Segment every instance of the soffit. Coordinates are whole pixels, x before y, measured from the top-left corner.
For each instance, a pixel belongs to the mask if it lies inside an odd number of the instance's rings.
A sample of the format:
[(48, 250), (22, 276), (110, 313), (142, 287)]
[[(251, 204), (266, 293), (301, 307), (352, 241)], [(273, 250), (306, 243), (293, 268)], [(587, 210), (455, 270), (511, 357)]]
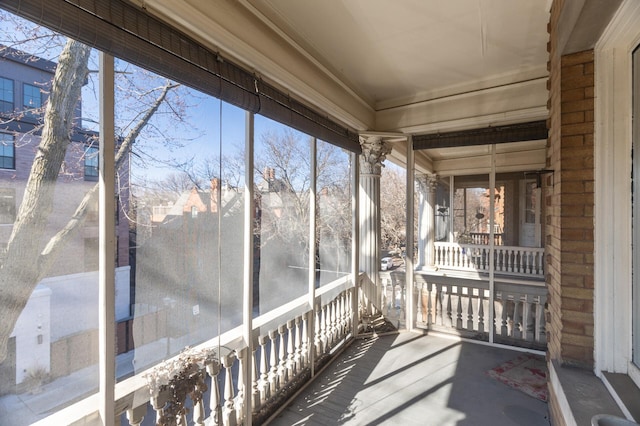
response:
[(285, 0), (243, 0), (246, 5), (269, 22), (351, 88), (376, 110), (494, 86), (512, 83), (546, 75), (547, 44), (548, 1), (514, 0), (460, 0), (444, 2), (440, 0), (404, 0), (392, 2), (385, 0), (313, 1)]
[(215, 50), (219, 51), (285, 88), (301, 99), (315, 105), (357, 130), (419, 132), (430, 131), (419, 127), (421, 119), (403, 126), (399, 124), (404, 113), (385, 115), (383, 126), (376, 122), (378, 113), (481, 90), (489, 90), (546, 78), (548, 9), (552, 0), (402, 0), (391, 2), (387, 0), (340, 0), (318, 1), (282, 0), (183, 0), (178, 7), (173, 0), (131, 0)]

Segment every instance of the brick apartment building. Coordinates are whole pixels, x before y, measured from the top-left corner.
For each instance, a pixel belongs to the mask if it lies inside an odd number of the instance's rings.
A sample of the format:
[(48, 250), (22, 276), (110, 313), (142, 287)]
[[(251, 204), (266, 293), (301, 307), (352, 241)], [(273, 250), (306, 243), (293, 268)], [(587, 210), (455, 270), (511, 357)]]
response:
[[(43, 117), (51, 81), (56, 67), (55, 63), (8, 47), (0, 48), (0, 244), (6, 244), (23, 196), (24, 190), (39, 143)], [(95, 131), (83, 129), (81, 120), (82, 106), (80, 101), (76, 108), (76, 120), (69, 147), (59, 175), (53, 211), (48, 227), (51, 235), (62, 227), (71, 216), (86, 192), (98, 182), (98, 135)], [(77, 241), (68, 245), (73, 251), (60, 256), (50, 276), (97, 270), (98, 224), (97, 206), (93, 206), (88, 216), (83, 230), (75, 237)], [(129, 233), (127, 220), (118, 220), (118, 249), (116, 267), (129, 265), (128, 247)], [(126, 165), (121, 169), (120, 178), (119, 219), (128, 208), (129, 191)]]
[[(30, 364), (36, 362), (47, 370), (67, 373), (91, 364), (94, 360), (77, 357), (77, 347), (95, 335), (97, 325), (89, 321), (78, 321), (71, 305), (80, 304), (97, 297), (98, 243), (98, 204), (94, 203), (89, 208), (84, 222), (62, 249), (31, 298), (16, 326), (9, 344), (9, 356), (12, 360), (0, 369), (0, 394), (14, 389), (14, 385), (23, 381)], [(5, 248), (10, 238), (40, 142), (44, 115), (56, 63), (7, 47), (0, 47), (0, 247)], [(65, 227), (89, 190), (98, 184), (98, 133), (82, 126), (82, 104), (78, 102), (69, 145), (56, 184), (53, 205), (47, 219), (44, 239), (48, 240)], [(129, 222), (123, 218), (129, 206), (128, 163), (120, 169), (118, 178), (120, 189), (118, 194), (116, 269), (122, 283), (123, 298), (120, 302), (120, 318), (129, 315), (130, 286), (129, 269)]]

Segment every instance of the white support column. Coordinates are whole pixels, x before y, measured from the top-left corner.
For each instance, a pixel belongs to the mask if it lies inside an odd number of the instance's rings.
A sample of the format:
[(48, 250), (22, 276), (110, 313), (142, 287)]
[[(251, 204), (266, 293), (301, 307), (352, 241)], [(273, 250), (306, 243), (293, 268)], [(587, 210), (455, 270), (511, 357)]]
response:
[(415, 240), (414, 205), (415, 189), (414, 191), (415, 173), (415, 166), (413, 144), (413, 140), (410, 135), (407, 140), (406, 164), (407, 168), (406, 179), (406, 196), (407, 204), (406, 233), (405, 279), (405, 291), (406, 297), (405, 301), (406, 323), (408, 331), (413, 331), (416, 327), (416, 306), (417, 300), (421, 300), (419, 293), (414, 290), (414, 266), (413, 262), (414, 254), (414, 246), (413, 241)]
[[(306, 331), (310, 331), (311, 341), (315, 339), (313, 330), (315, 330), (314, 323), (315, 319), (316, 281), (316, 243), (317, 245), (316, 234), (317, 202), (317, 139), (313, 137), (310, 142), (310, 152), (311, 174), (309, 206), (309, 233), (310, 237), (309, 246), (308, 304), (306, 310), (311, 313), (308, 322), (302, 324), (306, 327), (310, 328)], [(315, 377), (315, 351), (310, 349), (309, 354), (311, 373), (311, 377)]]
[[(350, 152), (349, 156), (350, 168), (350, 176), (351, 188), (354, 188), (351, 194), (351, 216), (352, 230), (351, 253), (352, 267), (351, 272), (354, 282), (353, 294), (351, 299), (352, 319), (351, 317), (352, 332), (355, 337), (358, 333), (358, 325), (360, 321), (360, 313), (358, 308), (361, 285), (360, 277), (359, 252), (360, 237), (359, 220), (359, 162), (356, 154)], [(315, 324), (312, 330), (316, 329)]]
[(365, 274), (374, 284), (374, 294), (366, 294), (368, 304), (367, 309), (371, 313), (371, 302), (380, 309), (381, 294), (379, 273), (380, 265), (380, 247), (381, 243), (380, 220), (380, 180), (382, 163), (391, 151), (391, 144), (387, 142), (379, 135), (360, 135), (360, 142), (362, 149), (360, 160), (359, 192), (360, 228), (360, 254), (359, 261), (361, 269)]
[[(244, 374), (245, 403), (243, 416), (245, 425), (250, 426), (252, 421), (253, 400), (251, 396), (253, 372), (255, 368), (253, 329), (253, 246), (254, 212), (255, 212), (253, 173), (245, 173), (244, 192), (245, 196), (244, 203), (244, 225), (243, 257), (244, 265), (243, 288), (243, 338), (249, 358), (243, 365), (245, 369)], [(254, 114), (247, 111), (245, 115), (245, 170), (254, 170)]]
[(425, 271), (432, 271), (436, 269), (435, 264), (435, 199), (435, 195), (438, 176), (431, 174), (422, 174), (415, 177), (418, 183), (419, 192), (418, 243), (418, 262), (417, 269)]
[(99, 408), (101, 425), (111, 425), (115, 424), (115, 315), (115, 257), (116, 243), (115, 218), (113, 213), (115, 209), (115, 160), (114, 156), (115, 148), (114, 112), (115, 108), (114, 89), (114, 58), (104, 53), (99, 53), (100, 93), (99, 99), (100, 121), (99, 170), (100, 174), (99, 189), (99, 204), (101, 211), (99, 218), (99, 238), (100, 242), (99, 265), (99, 360)]

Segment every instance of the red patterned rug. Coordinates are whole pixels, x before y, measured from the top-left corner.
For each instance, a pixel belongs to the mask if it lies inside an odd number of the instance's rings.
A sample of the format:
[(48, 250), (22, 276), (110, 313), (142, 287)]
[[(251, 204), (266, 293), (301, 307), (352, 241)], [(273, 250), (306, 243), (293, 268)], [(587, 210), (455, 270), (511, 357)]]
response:
[(488, 375), (504, 383), (533, 397), (546, 402), (548, 397), (547, 384), (547, 369), (544, 357), (527, 354), (522, 355), (495, 368), (488, 371)]

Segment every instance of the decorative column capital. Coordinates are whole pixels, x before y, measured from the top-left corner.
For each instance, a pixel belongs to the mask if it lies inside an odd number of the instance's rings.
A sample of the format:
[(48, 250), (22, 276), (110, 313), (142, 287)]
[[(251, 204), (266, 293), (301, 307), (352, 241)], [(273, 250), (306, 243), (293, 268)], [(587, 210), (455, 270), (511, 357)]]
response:
[(360, 156), (360, 166), (361, 174), (381, 175), (382, 162), (386, 159), (386, 156), (392, 151), (391, 143), (387, 142), (380, 136), (365, 136), (361, 135), (359, 138), (362, 149), (362, 153)]
[(418, 183), (419, 189), (422, 193), (426, 194), (431, 193), (435, 193), (437, 185), (438, 179), (438, 175), (434, 174), (418, 174), (415, 178)]

